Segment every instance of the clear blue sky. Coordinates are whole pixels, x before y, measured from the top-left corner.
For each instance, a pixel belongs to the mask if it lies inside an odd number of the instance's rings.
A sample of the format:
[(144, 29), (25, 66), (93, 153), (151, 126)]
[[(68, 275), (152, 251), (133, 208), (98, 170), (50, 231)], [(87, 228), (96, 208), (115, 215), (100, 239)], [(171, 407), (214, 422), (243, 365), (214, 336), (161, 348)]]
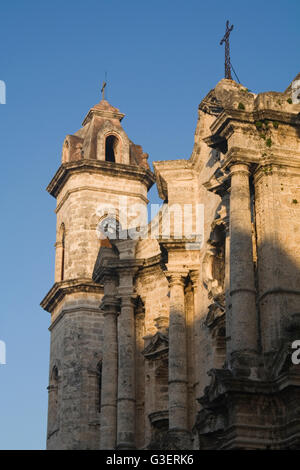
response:
[(61, 148), (64, 136), (77, 130), (90, 107), (99, 101), (101, 84), (106, 70), (108, 74), (108, 100), (126, 114), (124, 127), (130, 138), (143, 147), (153, 160), (189, 158), (192, 148), (198, 103), (223, 76), (224, 49), (219, 44), (228, 18), (234, 25), (231, 44), (232, 63), (242, 83), (253, 91), (284, 90), (300, 69), (299, 25), (300, 13), (300, 0), (272, 1), (253, 1), (149, 0), (87, 0), (15, 1), (2, 0), (0, 10), (0, 79), (7, 83), (7, 105), (0, 105), (1, 161), (1, 295), (0, 338), (7, 343), (7, 365), (0, 365), (0, 449), (41, 449), (45, 447), (49, 345), (49, 315), (39, 307), (39, 303), (53, 283), (55, 228), (55, 200), (44, 190), (60, 163)]

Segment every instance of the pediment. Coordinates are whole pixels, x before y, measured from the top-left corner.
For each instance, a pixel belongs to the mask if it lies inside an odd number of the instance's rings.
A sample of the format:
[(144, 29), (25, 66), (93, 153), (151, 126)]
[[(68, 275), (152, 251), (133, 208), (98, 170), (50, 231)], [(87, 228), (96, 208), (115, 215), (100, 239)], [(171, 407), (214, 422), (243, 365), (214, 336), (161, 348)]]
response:
[(223, 108), (222, 109), (222, 104), (217, 98), (215, 92), (213, 88), (206, 96), (201, 102), (199, 105), (199, 109), (206, 113), (216, 116), (217, 116), (222, 112)]
[(142, 352), (142, 353), (145, 357), (149, 359), (153, 359), (164, 354), (168, 351), (168, 336), (160, 332), (158, 332), (151, 338), (150, 342)]

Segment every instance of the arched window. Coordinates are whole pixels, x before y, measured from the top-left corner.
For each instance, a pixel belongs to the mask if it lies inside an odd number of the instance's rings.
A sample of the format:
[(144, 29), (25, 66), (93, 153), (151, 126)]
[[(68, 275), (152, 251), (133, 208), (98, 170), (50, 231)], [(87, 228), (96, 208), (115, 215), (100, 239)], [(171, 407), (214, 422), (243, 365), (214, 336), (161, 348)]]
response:
[(65, 255), (65, 228), (64, 224), (62, 224), (61, 229), (61, 242), (62, 246), (61, 259), (61, 279), (63, 282), (64, 278), (64, 273)]
[(57, 366), (55, 365), (52, 370), (51, 378), (51, 382), (52, 381), (54, 385), (57, 385), (57, 383), (59, 375)]
[(102, 382), (102, 362), (99, 362), (97, 366), (97, 400), (96, 407), (97, 405), (97, 410), (100, 414), (101, 410), (101, 400)]
[(105, 160), (111, 162), (115, 162), (116, 160), (117, 151), (119, 142), (117, 137), (113, 135), (109, 135), (106, 139), (105, 144)]
[(48, 438), (58, 429), (58, 394), (59, 378), (59, 374), (58, 369), (56, 365), (54, 365), (51, 372), (50, 379), (50, 383), (48, 388), (49, 394), (49, 399), (48, 422)]
[(57, 232), (57, 238), (55, 246), (56, 247), (55, 262), (55, 282), (60, 282), (64, 280), (65, 276), (65, 233), (66, 235), (65, 226), (62, 222)]

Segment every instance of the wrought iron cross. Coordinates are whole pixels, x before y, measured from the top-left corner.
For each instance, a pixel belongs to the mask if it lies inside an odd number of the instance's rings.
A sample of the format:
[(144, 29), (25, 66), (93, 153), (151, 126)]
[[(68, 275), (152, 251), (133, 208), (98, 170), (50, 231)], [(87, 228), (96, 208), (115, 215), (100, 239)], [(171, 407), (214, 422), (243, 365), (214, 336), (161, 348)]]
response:
[(222, 45), (225, 41), (225, 78), (230, 79), (232, 79), (231, 72), (230, 52), (229, 38), (230, 34), (230, 33), (233, 29), (233, 25), (232, 24), (229, 28), (229, 22), (227, 19), (226, 25), (226, 29), (225, 34), (221, 41), (220, 40), (220, 45)]
[(102, 100), (105, 100), (105, 88), (107, 84), (106, 81), (104, 81), (101, 89), (102, 96)]

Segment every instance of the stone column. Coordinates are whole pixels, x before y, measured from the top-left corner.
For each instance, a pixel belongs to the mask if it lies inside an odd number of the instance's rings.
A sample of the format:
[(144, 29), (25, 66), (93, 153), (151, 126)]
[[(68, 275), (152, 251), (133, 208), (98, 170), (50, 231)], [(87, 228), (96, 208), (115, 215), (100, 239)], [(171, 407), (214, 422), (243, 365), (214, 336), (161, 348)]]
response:
[(124, 269), (119, 271), (120, 282), (119, 293), (121, 301), (121, 311), (118, 320), (118, 392), (117, 439), (117, 450), (130, 450), (136, 448), (135, 431), (135, 409), (136, 405), (135, 382), (135, 327), (134, 308), (135, 300), (133, 294), (133, 271)]
[[(193, 291), (194, 307), (194, 380), (194, 395), (196, 399), (201, 396), (200, 385), (201, 380), (200, 375), (202, 371), (200, 366), (201, 362), (201, 344), (200, 325), (201, 321), (200, 302), (200, 295), (199, 290), (200, 276), (198, 270), (191, 270), (190, 273), (190, 278), (192, 282)], [(194, 407), (199, 408), (198, 402), (196, 402)]]
[(103, 344), (102, 375), (101, 403), (100, 430), (100, 450), (110, 450), (115, 449), (116, 445), (117, 421), (117, 397), (118, 363), (117, 336), (117, 314), (119, 302), (116, 297), (116, 293), (117, 278), (112, 276), (103, 276), (104, 290), (104, 295), (101, 306), (104, 313)]
[(226, 363), (229, 364), (231, 356), (231, 312), (232, 304), (231, 306), (230, 285), (230, 237), (229, 222), (229, 218), (226, 217), (225, 222), (225, 278), (224, 282), (225, 296), (225, 307), (226, 317), (225, 321), (226, 329)]
[(258, 331), (256, 307), (256, 295), (254, 279), (251, 214), (250, 201), (249, 174), (249, 165), (242, 163), (236, 163), (231, 166), (230, 214), (230, 287), (231, 303), (232, 303), (230, 332), (231, 342), (231, 368), (246, 369), (250, 375), (250, 367), (255, 366), (256, 362), (255, 357), (257, 353), (258, 339)]
[(144, 333), (145, 315), (143, 307), (140, 302), (135, 316), (136, 348), (135, 366), (136, 374), (136, 442), (137, 448), (143, 448), (145, 443), (145, 359), (142, 353), (144, 349)]
[(176, 445), (181, 449), (190, 448), (188, 425), (187, 400), (187, 355), (186, 332), (185, 306), (184, 291), (184, 284), (186, 273), (168, 271), (166, 274), (169, 282), (170, 292), (170, 307), (169, 330), (169, 427), (169, 433), (171, 439), (176, 441)]
[(187, 393), (188, 415), (188, 429), (192, 429), (193, 425), (194, 425), (196, 408), (195, 389), (194, 385), (195, 383), (195, 370), (196, 366), (195, 361), (195, 349), (194, 345), (195, 335), (195, 323), (194, 300), (194, 291), (192, 286), (192, 282), (190, 281), (185, 290), (185, 306), (186, 328), (187, 357)]

